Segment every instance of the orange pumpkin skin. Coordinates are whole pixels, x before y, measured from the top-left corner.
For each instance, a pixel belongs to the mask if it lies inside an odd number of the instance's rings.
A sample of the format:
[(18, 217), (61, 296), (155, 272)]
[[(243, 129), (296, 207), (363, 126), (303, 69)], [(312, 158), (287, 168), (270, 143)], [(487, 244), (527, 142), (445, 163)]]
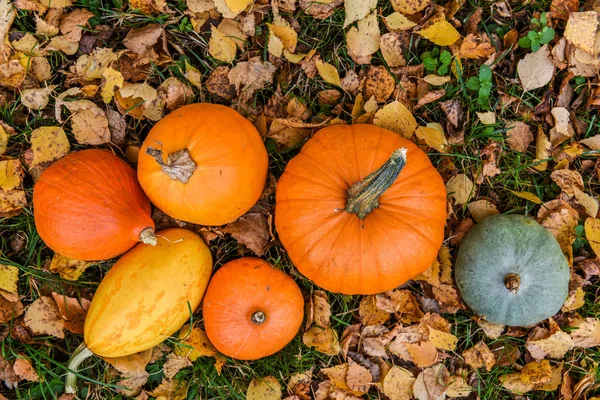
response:
[(151, 209), (150, 203), (137, 181), (134, 169), (118, 157), (106, 150), (90, 149), (72, 153), (56, 162), (43, 172), (35, 185), (33, 194), (34, 216), (37, 231), (44, 242), (54, 251), (71, 258), (90, 261), (110, 259), (119, 255), (130, 249), (144, 237), (142, 232), (150, 234), (153, 240), (154, 223), (150, 217)]
[[(232, 222), (248, 211), (260, 197), (266, 180), (268, 164), (268, 157), (263, 141), (255, 127), (241, 115), (231, 108), (214, 104), (201, 103), (184, 106), (166, 116), (154, 126), (144, 142), (139, 154), (138, 167), (138, 178), (142, 187), (153, 203), (164, 212), (177, 219), (198, 224), (217, 226)], [(173, 179), (157, 161), (156, 156), (147, 154), (149, 148), (154, 151), (160, 150), (159, 161), (169, 164), (168, 157), (186, 149), (196, 167), (185, 182), (179, 179)]]
[[(443, 240), (446, 215), (446, 190), (443, 180), (424, 153), (415, 144), (388, 130), (372, 125), (333, 125), (320, 130), (304, 146), (300, 153), (289, 162), (277, 185), (275, 223), (280, 240), (300, 272), (319, 286), (329, 291), (347, 294), (373, 294), (393, 289), (429, 268), (435, 259)], [(349, 188), (382, 166), (398, 148), (406, 148), (406, 164), (392, 184), (379, 198), (379, 205), (361, 220), (356, 213), (346, 211)]]
[[(254, 360), (274, 354), (283, 348), (295, 337), (303, 320), (304, 304), (302, 293), (293, 279), (261, 259), (250, 257), (244, 257), (225, 264), (213, 275), (206, 292), (203, 302), (204, 323), (207, 335), (212, 344), (223, 354), (240, 360)], [(257, 312), (264, 312), (264, 322), (260, 323), (261, 319), (253, 321), (253, 316), (261, 315)]]

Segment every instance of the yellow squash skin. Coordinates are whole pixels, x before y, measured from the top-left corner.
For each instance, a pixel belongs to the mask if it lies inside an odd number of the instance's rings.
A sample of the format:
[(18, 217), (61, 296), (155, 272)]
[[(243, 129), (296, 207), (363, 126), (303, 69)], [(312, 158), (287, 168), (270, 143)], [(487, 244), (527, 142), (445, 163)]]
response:
[(105, 357), (120, 357), (146, 350), (165, 340), (179, 329), (190, 318), (190, 309), (195, 310), (200, 303), (205, 292), (212, 270), (212, 257), (209, 249), (202, 239), (194, 233), (184, 229), (174, 228), (155, 233), (159, 241), (156, 246), (137, 245), (119, 259), (101, 282), (94, 296), (85, 321), (84, 332), (84, 340), (88, 348), (97, 355)]

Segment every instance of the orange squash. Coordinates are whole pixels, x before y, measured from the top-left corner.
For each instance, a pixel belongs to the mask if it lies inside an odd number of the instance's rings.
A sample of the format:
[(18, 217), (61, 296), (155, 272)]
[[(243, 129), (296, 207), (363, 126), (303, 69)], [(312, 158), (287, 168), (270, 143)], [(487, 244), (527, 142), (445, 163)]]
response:
[[(190, 312), (196, 309), (201, 301), (207, 286), (212, 270), (212, 258), (209, 248), (198, 235), (185, 229), (175, 228), (157, 232), (158, 241), (155, 247), (138, 245), (121, 257), (109, 271), (96, 290), (86, 317), (84, 328), (84, 343), (72, 357), (69, 368), (75, 370), (84, 359), (94, 354), (104, 357), (122, 357), (146, 350), (165, 340), (179, 329), (190, 318)], [(75, 375), (70, 373), (67, 379), (67, 387), (72, 393), (75, 389)]]
[(251, 123), (233, 109), (216, 104), (200, 103), (182, 107), (166, 116), (153, 127), (143, 144), (139, 154), (138, 169), (138, 178), (142, 187), (153, 203), (164, 212), (177, 219), (198, 224), (218, 226), (234, 221), (249, 210), (260, 197), (266, 180), (268, 164), (268, 156), (259, 133)]
[(319, 131), (304, 146), (300, 153), (289, 162), (276, 187), (276, 227), (280, 240), (300, 272), (319, 286), (330, 291), (348, 294), (372, 294), (393, 289), (430, 267), (442, 243), (446, 218), (446, 190), (443, 180), (424, 153), (413, 143), (388, 130), (376, 126), (375, 125), (333, 125)]
[(228, 356), (243, 360), (254, 360), (274, 354), (287, 345), (296, 335), (303, 319), (304, 302), (302, 294), (294, 280), (281, 271), (274, 268), (263, 260), (251, 257), (245, 257), (226, 263), (216, 272), (210, 282), (203, 302), (204, 323), (207, 335), (212, 344), (222, 353)]
[(140, 241), (149, 244), (155, 244), (154, 223), (150, 216), (151, 210), (149, 201), (137, 181), (134, 169), (118, 157), (106, 150), (90, 149), (72, 153), (54, 163), (42, 173), (34, 188), (33, 195), (34, 217), (38, 233), (47, 246), (56, 252), (71, 258), (88, 261), (109, 259), (124, 253)]

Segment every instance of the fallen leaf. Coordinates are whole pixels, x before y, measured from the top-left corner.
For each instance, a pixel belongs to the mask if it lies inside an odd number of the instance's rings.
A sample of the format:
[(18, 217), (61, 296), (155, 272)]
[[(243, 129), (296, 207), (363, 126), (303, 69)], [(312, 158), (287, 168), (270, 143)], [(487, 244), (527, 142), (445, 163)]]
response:
[(556, 210), (554, 210), (542, 221), (542, 225), (554, 235), (558, 242), (570, 265), (572, 266), (573, 262), (573, 250), (572, 246), (576, 238), (575, 229), (577, 227), (579, 217), (576, 211), (566, 207), (561, 207)]
[(430, 26), (424, 29), (414, 32), (429, 40), (435, 44), (439, 46), (447, 46), (451, 45), (461, 38), (460, 34), (448, 21), (442, 20), (436, 22)]
[(52, 295), (57, 305), (60, 313), (64, 321), (64, 327), (71, 332), (77, 334), (83, 334), (84, 330), (84, 324), (87, 311), (91, 303), (90, 301), (84, 298), (78, 299), (69, 297), (53, 292)]
[(411, 372), (398, 366), (393, 366), (384, 377), (382, 385), (382, 392), (391, 400), (409, 400), (413, 398), (413, 393), (412, 388), (416, 379)]
[(365, 325), (376, 325), (383, 324), (390, 319), (390, 314), (387, 312), (376, 307), (376, 300), (375, 296), (364, 296), (359, 305), (359, 315), (361, 322)]
[(507, 138), (508, 145), (511, 149), (522, 153), (526, 153), (529, 145), (533, 140), (533, 135), (528, 124), (520, 121), (511, 121), (507, 123), (507, 131), (508, 140)]
[(528, 91), (540, 88), (548, 84), (554, 75), (554, 66), (548, 45), (545, 45), (537, 51), (526, 54), (524, 58), (519, 61), (517, 65), (517, 73), (524, 91)]
[(78, 280), (83, 273), (89, 266), (94, 264), (90, 262), (77, 260), (69, 258), (60, 254), (56, 253), (53, 257), (49, 269), (52, 272), (58, 273), (62, 278), (67, 280), (74, 281)]
[[(243, 51), (245, 50), (246, 44), (247, 35), (242, 31), (242, 27), (239, 22), (231, 19), (223, 19), (219, 25), (218, 28), (221, 32), (234, 41), (239, 49)], [(277, 24), (278, 19), (274, 22)], [(295, 44), (294, 47), (295, 50)]]
[(600, 346), (600, 320), (596, 318), (587, 318), (578, 320), (573, 324), (571, 326), (572, 330), (570, 334), (571, 337), (575, 346), (581, 348), (588, 348)]
[(600, 49), (597, 44), (597, 36), (600, 26), (600, 22), (597, 11), (588, 11), (584, 12), (571, 12), (565, 29), (564, 36), (574, 47), (578, 48), (592, 56), (597, 56)]
[(315, 18), (323, 20), (331, 16), (337, 7), (343, 4), (343, 0), (323, 0), (316, 2), (313, 0), (300, 0), (299, 3), (300, 8), (306, 13), (314, 17)]
[(490, 371), (496, 363), (496, 359), (494, 355), (486, 344), (482, 340), (470, 348), (464, 351), (462, 354), (465, 361), (469, 366), (475, 370), (479, 368), (484, 368), (488, 371)]
[(235, 42), (224, 34), (217, 28), (212, 25), (211, 30), (212, 34), (209, 43), (209, 52), (211, 56), (218, 60), (226, 63), (230, 63), (234, 61), (236, 54), (237, 50), (237, 46)]
[(408, 110), (404, 104), (397, 100), (383, 106), (380, 110), (376, 112), (373, 123), (378, 126), (395, 132), (406, 138), (410, 138), (414, 133), (418, 126), (415, 118), (412, 113)]
[(360, 20), (364, 18), (368, 15), (376, 8), (377, 4), (377, 0), (345, 0), (345, 14), (346, 14), (344, 23), (343, 28), (345, 28), (354, 22)]
[(433, 86), (441, 86), (447, 83), (451, 80), (451, 76), (441, 76), (433, 74), (427, 74), (423, 79), (424, 81)]
[(435, 364), (438, 358), (438, 354), (437, 349), (432, 343), (428, 342), (421, 342), (417, 344), (415, 343), (406, 343), (404, 344), (413, 362), (417, 367), (421, 368), (425, 368)]
[(432, 344), (437, 348), (441, 350), (451, 351), (455, 350), (458, 342), (458, 338), (454, 335), (450, 333), (445, 332), (429, 327), (429, 332), (427, 341)]
[(384, 66), (370, 66), (369, 68), (364, 82), (363, 93), (364, 98), (371, 99), (373, 96), (378, 103), (383, 103), (388, 99), (395, 89), (395, 80), (389, 72)]
[(584, 306), (585, 304), (585, 293), (582, 287), (579, 287), (574, 290), (571, 290), (566, 300), (560, 311), (567, 312), (573, 311)]
[(6, 360), (0, 354), (0, 381), (3, 381), (4, 385), (10, 389), (17, 388), (19, 381), (19, 377), (15, 373), (10, 363)]
[(524, 382), (521, 378), (521, 373), (510, 373), (500, 377), (500, 382), (502, 383), (502, 387), (513, 393), (519, 394), (523, 394), (533, 390), (535, 385), (530, 382)]
[(65, 325), (58, 308), (52, 297), (42, 296), (32, 303), (27, 309), (25, 313), (24, 320), (25, 326), (35, 335), (51, 335), (64, 340), (64, 330)]
[(15, 318), (23, 314), (24, 310), (23, 304), (17, 299), (14, 301), (8, 300), (0, 291), (0, 323), (3, 324), (10, 321)]
[(467, 207), (473, 219), (478, 222), (489, 216), (499, 214), (499, 211), (495, 205), (487, 200), (483, 199), (473, 201), (467, 204)]
[(416, 130), (415, 133), (417, 137), (425, 142), (429, 146), (435, 149), (440, 152), (443, 152), (448, 144), (443, 131), (430, 127), (419, 126)]
[(86, 100), (81, 100), (81, 102), (89, 102), (86, 106), (73, 114), (71, 118), (72, 130), (73, 133), (77, 142), (81, 144), (99, 145), (110, 142), (110, 131), (108, 125), (108, 120), (104, 111), (99, 107), (93, 103)]
[(542, 204), (542, 201), (534, 194), (529, 192), (521, 191), (516, 191), (508, 190), (512, 193), (518, 197), (525, 199), (532, 202), (536, 204)]
[(273, 81), (273, 76), (276, 70), (275, 66), (267, 61), (261, 61), (259, 57), (253, 57), (247, 62), (240, 62), (229, 72), (228, 77), (231, 84), (235, 85), (236, 90), (240, 94), (242, 99), (250, 99), (257, 90), (261, 89)]
[(115, 94), (115, 88), (121, 89), (124, 84), (124, 78), (121, 72), (116, 70), (112, 68), (107, 68), (102, 74), (104, 81), (101, 92), (102, 97), (104, 102), (108, 104), (111, 101)]
[(381, 36), (379, 44), (380, 50), (387, 65), (392, 68), (405, 66), (407, 62), (403, 55), (404, 49), (404, 45), (401, 40), (401, 34), (394, 32), (390, 32)]
[(348, 51), (348, 55), (358, 64), (369, 64), (371, 59), (371, 55), (379, 50), (380, 32), (378, 24), (376, 12), (374, 12), (357, 22), (357, 27), (351, 27), (346, 35), (346, 40)]
[(371, 373), (368, 369), (349, 358), (348, 361), (348, 368), (346, 374), (345, 380), (348, 387), (355, 395), (361, 395), (366, 393), (369, 391), (373, 377)]
[(495, 49), (489, 41), (481, 40), (476, 34), (469, 33), (463, 41), (460, 46), (459, 55), (464, 58), (471, 59), (476, 59), (481, 58), (488, 57), (494, 53)]
[(446, 388), (445, 393), (447, 397), (454, 398), (461, 398), (468, 397), (475, 389), (468, 383), (466, 374), (459, 376), (450, 376), (445, 380)]
[(271, 376), (258, 379), (253, 379), (250, 383), (247, 390), (246, 395), (246, 400), (277, 400), (281, 399), (282, 395), (281, 385), (279, 383), (277, 379)]
[(328, 301), (328, 297), (326, 293), (320, 290), (316, 290), (313, 294), (311, 298), (311, 304), (312, 308), (310, 313), (312, 321), (319, 327), (324, 328), (329, 327), (331, 324), (330, 319), (332, 315), (331, 307)]
[(563, 107), (553, 107), (551, 111), (552, 117), (553, 115), (555, 125), (550, 132), (550, 141), (553, 147), (557, 146), (573, 136), (575, 132), (570, 122), (570, 115), (569, 110)]
[(430, 91), (418, 100), (417, 104), (415, 105), (414, 109), (417, 110), (423, 106), (438, 100), (444, 96), (446, 95), (446, 91), (442, 89), (438, 90), (436, 90)]
[(188, 358), (186, 357), (179, 356), (173, 353), (167, 355), (166, 361), (163, 366), (163, 370), (166, 378), (170, 379), (174, 377), (180, 370), (187, 367), (192, 366), (192, 364)]
[(423, 10), (430, 5), (431, 1), (429, 0), (392, 0), (391, 3), (394, 10), (399, 12), (403, 14), (410, 15), (415, 14)]
[(424, 370), (418, 375), (413, 387), (414, 396), (415, 396), (417, 400), (442, 400), (445, 398), (446, 386), (445, 382), (449, 374), (443, 364), (438, 364)]
[(560, 19), (566, 21), (568, 21), (571, 13), (578, 11), (580, 2), (577, 0), (553, 0), (550, 9), (550, 17), (553, 19)]
[(556, 391), (559, 387), (563, 380), (563, 363), (559, 363), (556, 367), (552, 368), (552, 372), (551, 379), (549, 382), (535, 386), (535, 390), (548, 391)]
[(149, 24), (139, 28), (130, 30), (122, 41), (126, 48), (135, 53), (141, 55), (146, 53), (156, 45), (164, 30), (159, 24)]
[(341, 83), (338, 71), (334, 66), (328, 63), (323, 62), (320, 60), (316, 60), (315, 64), (321, 78), (326, 82), (336, 86), (341, 87)]
[(30, 360), (25, 358), (17, 358), (13, 365), (13, 370), (17, 376), (21, 379), (26, 380), (31, 382), (35, 382), (39, 381), (39, 376), (36, 371), (32, 365)]
[(175, 77), (169, 77), (160, 84), (157, 89), (157, 96), (161, 103), (169, 110), (174, 110), (190, 102), (193, 96), (193, 92), (191, 88), (184, 83), (179, 79)]
[(563, 358), (567, 352), (573, 348), (574, 344), (572, 339), (566, 332), (562, 331), (554, 321), (555, 320), (550, 319), (551, 330), (548, 336), (544, 338), (532, 340), (527, 339), (526, 347), (535, 360), (540, 360), (548, 356), (552, 358)]
[(10, 0), (1, 0), (0, 5), (0, 64), (5, 63), (8, 61), (11, 54), (11, 50), (7, 39), (8, 33), (17, 13)]
[(108, 358), (110, 357), (103, 357), (103, 359), (114, 367), (125, 376), (132, 377), (138, 375), (147, 375), (145, 370), (152, 356), (152, 349), (149, 349), (142, 352), (132, 354), (127, 356)]
[(446, 183), (447, 195), (455, 200), (455, 204), (462, 205), (466, 204), (472, 196), (474, 191), (475, 185), (467, 175), (463, 174), (458, 174), (453, 177)]
[(320, 123), (306, 123), (300, 120), (292, 118), (285, 119), (277, 118), (272, 122), (266, 137), (272, 138), (278, 145), (278, 150), (285, 152), (295, 148), (309, 138), (317, 128), (321, 128), (327, 121)]
[(525, 365), (521, 371), (521, 380), (526, 383), (531, 383), (535, 385), (540, 384), (548, 383), (551, 379), (552, 373), (551, 367), (548, 360), (543, 360), (539, 362), (534, 361)]
[(303, 343), (307, 346), (313, 348), (322, 353), (334, 356), (340, 353), (341, 349), (337, 332), (332, 327), (322, 328), (317, 326), (313, 326), (303, 334)]
[(496, 116), (494, 112), (493, 111), (490, 111), (486, 112), (476, 112), (478, 118), (481, 123), (485, 125), (492, 125), (496, 123)]
[(237, 220), (227, 225), (223, 233), (229, 233), (239, 243), (244, 245), (258, 256), (262, 256), (269, 241), (269, 229), (267, 217), (261, 213), (249, 212), (242, 216)]
[(596, 135), (579, 141), (579, 143), (580, 143), (586, 146), (592, 150), (600, 150), (600, 135)]
[(455, 313), (464, 308), (460, 300), (459, 294), (457, 290), (453, 285), (447, 284), (441, 284), (440, 286), (432, 288), (432, 292), (436, 301), (439, 303), (440, 311), (444, 313)]
[(18, 279), (19, 269), (13, 266), (0, 264), (0, 289), (10, 293), (16, 294), (18, 290)]
[(407, 290), (394, 290), (375, 295), (376, 299), (376, 307), (389, 313), (395, 313), (400, 314), (399, 318), (403, 323), (407, 324), (419, 322), (424, 315), (414, 294)]
[(190, 330), (189, 325), (186, 325), (181, 328), (179, 335), (182, 340), (175, 348), (174, 353), (175, 354), (182, 357), (187, 357), (192, 363), (200, 357), (214, 357), (219, 353), (208, 338), (205, 331), (197, 327)]
[(21, 103), (31, 110), (40, 110), (44, 108), (48, 105), (50, 93), (56, 88), (56, 85), (52, 85), (44, 88), (29, 89), (25, 89), (21, 91)]
[(583, 179), (580, 173), (576, 171), (566, 169), (562, 169), (553, 171), (550, 176), (553, 181), (566, 193), (570, 196), (574, 196), (575, 192), (573, 191), (576, 189), (584, 189)]
[(416, 26), (416, 23), (412, 22), (401, 13), (399, 12), (395, 12), (383, 18), (385, 24), (389, 30), (394, 31), (401, 31), (408, 30)]
[[(169, 400), (184, 400), (187, 398), (188, 386), (189, 388), (188, 382), (183, 380), (167, 379), (163, 379), (160, 385), (150, 392), (148, 394), (156, 398), (162, 400), (164, 399)], [(267, 396), (263, 399), (269, 399)]]

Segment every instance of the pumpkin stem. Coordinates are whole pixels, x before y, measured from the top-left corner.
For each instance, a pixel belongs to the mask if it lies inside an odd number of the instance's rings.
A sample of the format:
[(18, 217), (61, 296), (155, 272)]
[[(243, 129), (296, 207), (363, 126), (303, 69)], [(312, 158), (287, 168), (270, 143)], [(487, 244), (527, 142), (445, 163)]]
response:
[(178, 180), (186, 184), (198, 165), (193, 160), (188, 150), (186, 149), (177, 151), (168, 155), (166, 164), (163, 160), (163, 153), (161, 150), (150, 147), (148, 147), (146, 153), (154, 158), (161, 167), (164, 172), (173, 180)]
[(253, 324), (259, 325), (263, 324), (266, 320), (266, 314), (262, 311), (259, 310), (259, 311), (254, 312), (251, 317), (251, 320)]
[(362, 180), (352, 185), (347, 191), (348, 199), (346, 207), (346, 211), (356, 213), (361, 220), (365, 218), (369, 213), (379, 206), (378, 199), (395, 181), (405, 165), (407, 150), (406, 148), (399, 148), (393, 152), (390, 158), (377, 170), (366, 177)]
[(142, 243), (147, 244), (152, 246), (156, 246), (157, 242), (157, 238), (154, 233), (154, 229), (150, 227), (148, 227), (141, 231), (139, 238)]
[(69, 370), (66, 376), (65, 388), (65, 392), (69, 394), (74, 394), (77, 390), (76, 382), (77, 378), (76, 373), (80, 364), (86, 359), (93, 355), (92, 350), (91, 352), (86, 345), (84, 341), (77, 348), (72, 355), (68, 363), (68, 368)]
[(504, 283), (506, 287), (511, 293), (515, 294), (518, 292), (520, 284), (520, 277), (518, 274), (512, 273), (508, 273), (504, 278)]

